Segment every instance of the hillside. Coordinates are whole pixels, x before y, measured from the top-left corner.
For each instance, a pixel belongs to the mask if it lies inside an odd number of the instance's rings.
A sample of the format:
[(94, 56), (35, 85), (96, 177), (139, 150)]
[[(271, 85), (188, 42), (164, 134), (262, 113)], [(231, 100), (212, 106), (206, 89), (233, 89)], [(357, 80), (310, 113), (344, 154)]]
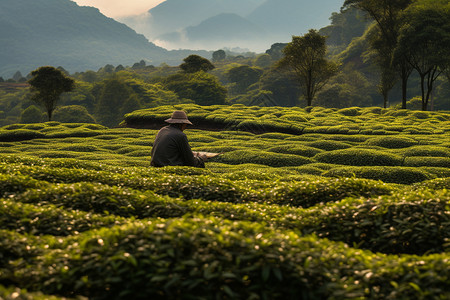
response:
[(138, 34), (127, 26), (103, 15), (97, 9), (90, 7), (81, 7), (69, 0), (1, 0), (0, 5), (0, 45), (0, 75), (9, 78), (18, 70), (25, 74), (39, 66), (45, 65), (62, 66), (71, 72), (89, 69), (96, 69), (107, 64), (121, 65), (130, 65), (143, 59), (150, 64), (158, 64), (173, 59), (181, 62), (182, 54), (170, 52), (151, 43), (142, 35)]

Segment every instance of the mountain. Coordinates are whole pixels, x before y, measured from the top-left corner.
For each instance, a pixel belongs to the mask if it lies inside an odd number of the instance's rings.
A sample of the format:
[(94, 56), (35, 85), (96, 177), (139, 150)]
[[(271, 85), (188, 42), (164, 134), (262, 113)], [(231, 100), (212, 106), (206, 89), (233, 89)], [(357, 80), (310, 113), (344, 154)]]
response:
[[(121, 21), (143, 34), (150, 40), (159, 45), (174, 49), (192, 47), (214, 50), (222, 46), (232, 47), (249, 48), (254, 51), (263, 51), (269, 48), (272, 43), (290, 41), (292, 35), (301, 35), (305, 33), (311, 28), (319, 29), (330, 24), (329, 18), (332, 13), (340, 10), (343, 0), (323, 0), (319, 1), (301, 0), (166, 0), (143, 15), (121, 19)], [(189, 34), (193, 31), (205, 33), (209, 38), (205, 40), (204, 35)], [(256, 35), (244, 35), (243, 39), (237, 37), (243, 33), (252, 33)], [(215, 29), (206, 34), (210, 25)], [(236, 20), (242, 27), (236, 28), (235, 24)], [(215, 37), (214, 33), (219, 33)]]
[(330, 24), (329, 18), (333, 12), (339, 11), (343, 3), (343, 0), (322, 0), (318, 1), (292, 0), (267, 0), (248, 15), (247, 19), (254, 23), (267, 29), (271, 35), (275, 36), (285, 41), (290, 41), (292, 35), (301, 35), (307, 33), (310, 28), (317, 29)]
[(143, 59), (150, 64), (159, 64), (177, 55), (153, 44), (144, 37), (125, 25), (103, 15), (97, 9), (90, 7), (81, 7), (69, 0), (0, 0), (0, 75), (8, 79), (18, 70), (25, 74), (38, 67), (44, 65), (61, 66), (72, 72), (98, 68), (107, 64), (120, 65), (130, 65)]
[(165, 45), (170, 48), (183, 43), (184, 46), (190, 48), (200, 48), (206, 43), (210, 49), (223, 47), (227, 43), (234, 43), (238, 45), (240, 43), (244, 40), (262, 40), (267, 34), (264, 29), (256, 25), (244, 18), (234, 13), (223, 13), (207, 19), (196, 26), (190, 26), (179, 32), (174, 32), (160, 36), (156, 39), (165, 41)]
[(203, 21), (220, 14), (225, 13), (233, 13), (241, 15), (248, 14), (266, 0), (167, 0), (148, 11), (148, 13), (138, 16), (125, 17), (118, 20), (135, 29), (149, 38), (153, 39), (161, 35), (167, 34), (182, 30), (190, 26), (197, 26)]

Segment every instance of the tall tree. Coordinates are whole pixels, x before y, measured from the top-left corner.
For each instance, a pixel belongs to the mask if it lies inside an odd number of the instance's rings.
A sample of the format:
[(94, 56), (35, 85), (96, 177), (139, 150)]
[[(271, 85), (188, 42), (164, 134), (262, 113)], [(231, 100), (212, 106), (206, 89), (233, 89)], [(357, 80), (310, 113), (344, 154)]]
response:
[(48, 116), (48, 120), (51, 121), (53, 112), (55, 109), (60, 98), (61, 94), (72, 91), (75, 87), (75, 83), (74, 80), (66, 76), (59, 70), (50, 66), (43, 66), (31, 72), (32, 78), (28, 81), (31, 86), (32, 96), (32, 100), (45, 108)]
[(434, 83), (441, 73), (447, 69), (450, 61), (450, 5), (448, 0), (419, 0), (414, 2), (405, 12), (405, 20), (409, 20), (401, 29), (395, 54), (407, 58), (408, 63), (417, 71), (420, 77), (422, 98), (422, 110), (427, 110)]
[[(394, 62), (392, 59), (398, 37), (398, 33), (402, 25), (402, 21), (401, 13), (410, 5), (413, 0), (346, 0), (342, 8), (356, 7), (366, 12), (376, 23), (378, 31), (378, 38), (372, 39), (371, 47), (382, 57), (377, 61), (382, 73), (380, 86), (384, 86), (382, 92), (386, 93), (386, 76), (391, 76), (391, 69), (394, 67), (402, 82), (402, 108), (406, 108), (407, 96), (407, 86), (409, 77), (412, 71), (412, 69), (404, 57), (398, 56)], [(393, 63), (388, 63), (390, 61)]]
[(296, 76), (301, 87), (304, 98), (307, 100), (307, 106), (311, 105), (316, 93), (321, 90), (331, 77), (337, 74), (338, 68), (337, 64), (326, 59), (326, 37), (321, 35), (315, 30), (311, 29), (308, 33), (303, 36), (293, 36), (291, 41), (283, 50), (284, 57), (279, 61), (278, 65), (283, 68), (287, 68), (292, 69)]
[(207, 72), (215, 68), (215, 66), (207, 59), (197, 55), (191, 55), (182, 60), (185, 62), (180, 65), (180, 67), (184, 72), (189, 73), (193, 73), (201, 71)]
[(213, 61), (216, 62), (224, 60), (226, 57), (226, 52), (223, 50), (216, 50), (218, 51), (214, 51), (212, 55)]

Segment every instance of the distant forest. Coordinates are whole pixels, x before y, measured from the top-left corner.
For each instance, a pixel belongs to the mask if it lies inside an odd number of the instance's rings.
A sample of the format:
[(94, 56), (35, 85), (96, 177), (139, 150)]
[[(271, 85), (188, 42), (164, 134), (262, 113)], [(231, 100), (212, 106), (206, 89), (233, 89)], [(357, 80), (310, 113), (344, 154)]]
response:
[[(450, 110), (449, 41), (450, 11), (448, 1), (440, 0), (401, 1), (409, 4), (397, 9), (398, 24), (391, 24), (398, 36), (393, 44), (387, 44), (380, 29), (388, 24), (375, 22), (365, 5), (374, 1), (347, 0), (342, 11), (331, 16), (331, 25), (317, 32), (326, 38), (327, 53), (326, 59), (335, 62), (339, 67), (337, 74), (329, 79), (315, 96), (311, 105), (335, 108), (374, 106), (423, 110), (424, 93), (421, 88), (423, 82), (429, 92), (429, 101), (426, 110)], [(182, 103), (195, 103), (200, 105), (237, 104), (265, 106), (307, 106), (302, 91), (292, 70), (279, 68), (279, 62), (284, 56), (285, 43), (275, 43), (263, 54), (252, 53), (236, 54), (219, 49), (213, 52), (211, 57), (203, 58), (193, 55), (198, 61), (187, 67), (189, 56), (185, 58), (185, 63), (178, 66), (161, 65), (153, 66), (142, 60), (130, 66), (108, 64), (96, 71), (92, 70), (70, 74), (61, 66), (57, 68), (76, 81), (76, 89), (62, 96), (53, 117), (54, 121), (79, 123), (83, 122), (96, 123), (111, 127), (118, 126), (126, 114), (139, 109)], [(19, 70), (12, 78), (0, 78), (0, 125), (41, 122), (46, 120), (44, 110), (31, 100), (28, 82), (30, 75), (22, 75)], [(430, 29), (442, 28), (441, 45), (433, 45), (430, 51), (423, 53), (434, 53), (434, 57), (422, 55), (422, 64), (428, 63), (431, 70), (427, 73), (414, 65), (417, 54), (408, 45), (407, 38), (420, 28), (414, 23), (406, 23), (402, 18), (406, 13), (411, 21), (418, 14), (425, 18)], [(406, 84), (402, 84), (402, 78), (399, 74), (399, 57), (407, 57), (410, 68)], [(425, 36), (421, 36), (423, 45), (419, 41), (419, 33), (415, 34), (414, 49), (425, 50), (420, 46), (429, 45)], [(438, 22), (432, 12), (439, 12), (438, 18), (443, 19)], [(446, 47), (447, 51), (441, 52), (438, 47)], [(438, 24), (444, 21), (444, 28)], [(408, 101), (402, 103), (404, 96)], [(426, 10), (426, 15), (420, 10)]]

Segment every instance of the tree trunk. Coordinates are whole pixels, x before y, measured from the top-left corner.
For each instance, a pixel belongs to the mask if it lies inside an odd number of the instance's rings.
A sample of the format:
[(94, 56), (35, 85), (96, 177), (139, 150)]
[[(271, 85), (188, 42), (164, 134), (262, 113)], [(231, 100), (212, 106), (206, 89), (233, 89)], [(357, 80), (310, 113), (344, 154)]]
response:
[(420, 74), (421, 80), (421, 88), (422, 106), (422, 111), (426, 111), (427, 110), (427, 106), (425, 94), (425, 74)]

